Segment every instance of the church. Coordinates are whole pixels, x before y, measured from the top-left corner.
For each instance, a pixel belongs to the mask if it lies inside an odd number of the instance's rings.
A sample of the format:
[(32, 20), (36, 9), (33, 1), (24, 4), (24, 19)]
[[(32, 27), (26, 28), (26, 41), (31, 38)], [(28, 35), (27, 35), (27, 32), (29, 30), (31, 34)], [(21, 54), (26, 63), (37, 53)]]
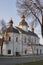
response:
[(43, 44), (42, 46), (39, 42), (39, 38), (38, 35), (34, 32), (34, 28), (33, 27), (31, 31), (27, 29), (29, 28), (27, 27), (29, 27), (27, 21), (26, 23), (25, 18), (24, 14), (21, 18), (21, 21), (17, 27), (14, 27), (13, 24), (12, 18), (9, 22), (9, 27), (3, 31), (3, 35), (2, 33), (3, 39), (3, 43), (1, 49), (0, 54), (4, 55), (8, 55), (12, 56), (12, 55), (16, 56), (20, 55), (18, 56), (25, 55), (38, 54), (36, 55), (41, 54), (43, 54)]

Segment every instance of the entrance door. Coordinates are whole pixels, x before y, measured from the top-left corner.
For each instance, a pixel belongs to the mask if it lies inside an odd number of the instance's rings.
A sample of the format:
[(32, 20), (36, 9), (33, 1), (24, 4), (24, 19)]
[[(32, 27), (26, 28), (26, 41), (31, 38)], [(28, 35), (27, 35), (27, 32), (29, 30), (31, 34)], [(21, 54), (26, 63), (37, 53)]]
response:
[(16, 56), (20, 56), (19, 52), (16, 52)]

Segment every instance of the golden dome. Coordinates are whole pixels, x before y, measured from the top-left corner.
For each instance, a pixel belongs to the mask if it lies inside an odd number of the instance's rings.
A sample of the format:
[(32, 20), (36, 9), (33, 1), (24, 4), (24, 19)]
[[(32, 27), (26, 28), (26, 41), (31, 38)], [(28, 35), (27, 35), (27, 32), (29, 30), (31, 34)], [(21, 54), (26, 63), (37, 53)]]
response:
[(19, 24), (20, 25), (25, 26), (23, 25), (28, 26), (27, 22), (24, 21), (26, 20), (22, 20)]
[(28, 26), (28, 24), (25, 20), (25, 16), (24, 15), (20, 18), (22, 18), (22, 20), (19, 24), (20, 27), (20, 25), (24, 26)]

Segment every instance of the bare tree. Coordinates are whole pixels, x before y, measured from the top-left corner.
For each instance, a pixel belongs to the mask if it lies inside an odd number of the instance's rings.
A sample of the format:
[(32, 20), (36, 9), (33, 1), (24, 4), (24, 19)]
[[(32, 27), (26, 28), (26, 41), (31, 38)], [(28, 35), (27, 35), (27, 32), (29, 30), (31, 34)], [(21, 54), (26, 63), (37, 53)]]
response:
[[(41, 27), (42, 32), (41, 30), (42, 34), (42, 38), (43, 37), (43, 0), (17, 0), (16, 5), (17, 3), (17, 10), (20, 15), (24, 15), (23, 14), (27, 17), (30, 16), (34, 17), (34, 20), (37, 20), (37, 24), (39, 21), (39, 23)], [(42, 20), (40, 20), (40, 16), (42, 19)]]
[(0, 20), (0, 33), (1, 33), (7, 28), (6, 24), (4, 20)]

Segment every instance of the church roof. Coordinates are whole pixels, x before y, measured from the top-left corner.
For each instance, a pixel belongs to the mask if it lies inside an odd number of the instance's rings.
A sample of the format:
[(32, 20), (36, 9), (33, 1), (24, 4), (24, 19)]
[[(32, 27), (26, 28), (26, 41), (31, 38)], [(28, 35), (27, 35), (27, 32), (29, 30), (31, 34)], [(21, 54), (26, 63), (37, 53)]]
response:
[(37, 34), (28, 30), (29, 31), (25, 31), (18, 27), (16, 27), (21, 33), (29, 35), (34, 36), (39, 38)]
[(7, 32), (10, 32), (19, 33), (19, 31), (13, 27), (9, 27), (8, 29), (7, 27)]
[(16, 27), (20, 32), (24, 34), (28, 34), (29, 33), (25, 31), (18, 27)]
[(35, 33), (28, 30), (28, 34), (38, 37), (39, 36)]

